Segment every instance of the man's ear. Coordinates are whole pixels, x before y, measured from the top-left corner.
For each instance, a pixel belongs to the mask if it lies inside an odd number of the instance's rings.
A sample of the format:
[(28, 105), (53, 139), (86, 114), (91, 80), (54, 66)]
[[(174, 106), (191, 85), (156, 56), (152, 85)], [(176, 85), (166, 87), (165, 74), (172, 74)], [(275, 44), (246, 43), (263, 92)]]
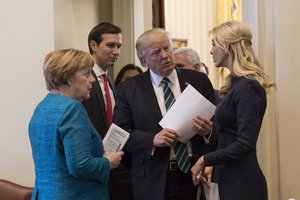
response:
[(146, 58), (144, 58), (140, 60), (141, 64), (143, 67), (147, 67)]
[(194, 66), (195, 70), (198, 71), (200, 70), (201, 66), (199, 63), (196, 63)]
[(95, 52), (96, 51), (97, 43), (93, 40), (92, 39), (89, 43), (89, 45), (92, 51)]

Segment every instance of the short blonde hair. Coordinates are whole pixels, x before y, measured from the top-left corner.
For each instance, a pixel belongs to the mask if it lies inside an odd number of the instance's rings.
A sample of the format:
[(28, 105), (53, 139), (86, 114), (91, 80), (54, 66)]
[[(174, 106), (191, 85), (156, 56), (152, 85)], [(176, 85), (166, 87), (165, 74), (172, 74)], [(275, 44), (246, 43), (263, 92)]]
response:
[(43, 71), (46, 83), (47, 88), (49, 91), (54, 89), (58, 89), (61, 85), (68, 85), (68, 79), (74, 75), (76, 71), (87, 68), (92, 67), (94, 64), (92, 57), (88, 53), (83, 51), (70, 48), (71, 49), (65, 49), (57, 50), (53, 51), (46, 55), (43, 66)]
[(169, 32), (161, 28), (154, 28), (147, 31), (146, 31), (140, 35), (136, 42), (136, 47), (137, 55), (142, 65), (142, 66), (146, 67), (144, 62), (143, 61), (147, 55), (147, 49), (154, 41), (155, 43), (155, 38), (165, 37), (169, 39), (170, 40), (170, 44), (172, 44), (170, 34)]

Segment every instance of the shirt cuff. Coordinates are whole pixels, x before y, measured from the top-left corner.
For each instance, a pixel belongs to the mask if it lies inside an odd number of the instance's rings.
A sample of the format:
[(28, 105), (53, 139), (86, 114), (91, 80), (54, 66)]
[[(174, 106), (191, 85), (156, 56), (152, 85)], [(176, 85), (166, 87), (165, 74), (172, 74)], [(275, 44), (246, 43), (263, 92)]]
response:
[(204, 136), (203, 135), (203, 139), (204, 139), (206, 144), (210, 143), (210, 139), (212, 134), (212, 129), (211, 129), (208, 135)]

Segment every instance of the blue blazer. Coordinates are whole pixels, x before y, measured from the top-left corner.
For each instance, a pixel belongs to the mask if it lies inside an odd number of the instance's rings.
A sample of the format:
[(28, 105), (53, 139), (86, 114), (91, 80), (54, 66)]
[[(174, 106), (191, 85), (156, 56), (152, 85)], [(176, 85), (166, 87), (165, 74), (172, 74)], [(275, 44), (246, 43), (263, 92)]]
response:
[(35, 110), (29, 125), (29, 134), (35, 168), (36, 179), (32, 199), (53, 200), (74, 200), (78, 199), (101, 200), (108, 200), (108, 182), (110, 170), (110, 165), (108, 159), (103, 157), (103, 145), (100, 136), (93, 127), (83, 106), (79, 101), (63, 96), (49, 93), (39, 104)]

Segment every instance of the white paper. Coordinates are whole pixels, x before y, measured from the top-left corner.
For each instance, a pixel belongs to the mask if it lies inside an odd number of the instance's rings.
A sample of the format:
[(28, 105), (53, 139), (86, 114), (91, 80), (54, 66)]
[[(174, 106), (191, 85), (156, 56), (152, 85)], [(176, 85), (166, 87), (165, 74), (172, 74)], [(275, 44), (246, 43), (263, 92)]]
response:
[(180, 136), (179, 141), (185, 143), (196, 134), (192, 128), (193, 118), (198, 115), (210, 119), (214, 114), (216, 107), (208, 100), (202, 95), (194, 88), (190, 84), (186, 88), (165, 115), (159, 123), (163, 128), (169, 128), (175, 130)]
[(129, 137), (129, 133), (113, 123), (110, 127), (106, 135), (103, 140), (104, 149), (106, 153), (116, 152), (122, 149), (124, 146)]
[(219, 192), (218, 185), (219, 184), (211, 182), (210, 188), (205, 185), (203, 185), (203, 188), (206, 200), (220, 200), (219, 196)]

